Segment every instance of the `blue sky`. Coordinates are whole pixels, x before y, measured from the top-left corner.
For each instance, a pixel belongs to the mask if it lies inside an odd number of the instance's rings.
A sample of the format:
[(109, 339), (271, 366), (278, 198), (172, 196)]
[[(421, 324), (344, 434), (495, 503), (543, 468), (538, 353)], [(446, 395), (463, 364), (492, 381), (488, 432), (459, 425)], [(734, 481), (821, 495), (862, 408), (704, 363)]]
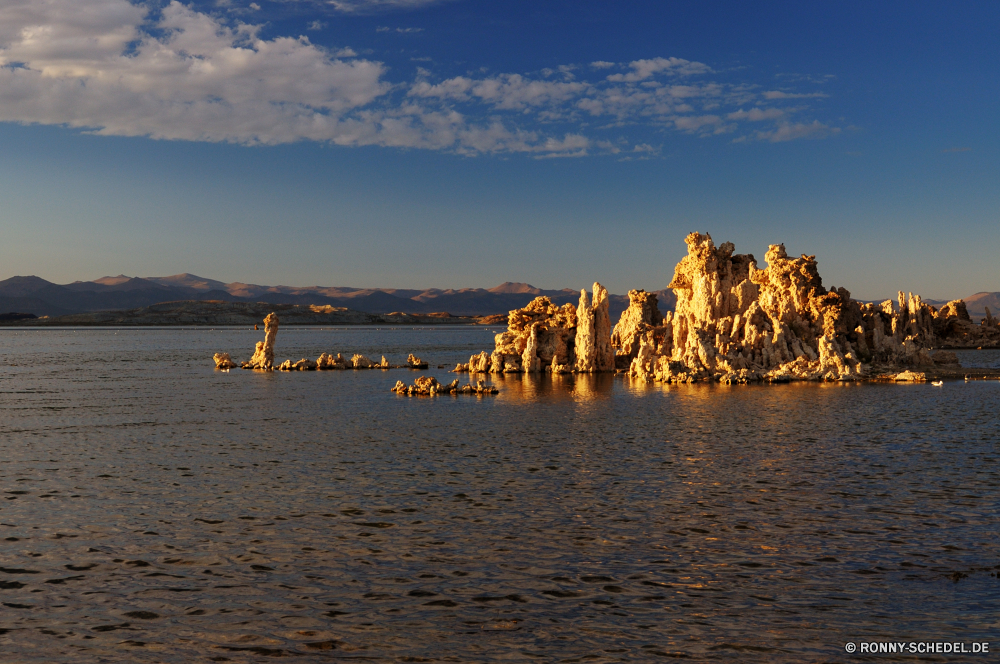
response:
[(769, 243), (784, 242), (790, 254), (816, 253), (826, 285), (846, 286), (859, 298), (881, 298), (902, 289), (941, 299), (1000, 289), (998, 159), (1000, 3), (762, 3), (419, 0), (281, 0), (131, 3), (127, 0), (10, 0), (0, 7), (0, 263), (4, 277), (31, 273), (59, 282), (118, 274), (156, 276), (187, 271), (215, 279), (273, 284), (429, 288), (491, 286), (510, 279), (548, 288), (579, 288), (599, 279), (614, 292), (666, 286), (689, 231), (699, 230), (762, 258)]

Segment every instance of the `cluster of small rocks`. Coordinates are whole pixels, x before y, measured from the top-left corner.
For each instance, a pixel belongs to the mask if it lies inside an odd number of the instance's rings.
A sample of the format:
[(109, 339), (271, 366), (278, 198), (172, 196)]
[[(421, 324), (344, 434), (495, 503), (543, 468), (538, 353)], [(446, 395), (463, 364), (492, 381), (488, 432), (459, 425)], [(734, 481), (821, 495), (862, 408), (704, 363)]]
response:
[(435, 396), (439, 394), (461, 394), (494, 395), (499, 392), (495, 387), (486, 385), (481, 380), (469, 385), (461, 386), (458, 378), (446, 385), (441, 384), (432, 376), (421, 376), (416, 379), (414, 384), (408, 386), (402, 381), (398, 381), (391, 391), (399, 395), (414, 396), (420, 395), (425, 396)]
[(253, 357), (247, 362), (240, 364), (233, 361), (229, 353), (216, 353), (213, 357), (217, 369), (226, 370), (239, 367), (263, 371), (302, 371), (325, 370), (384, 369), (406, 368), (411, 369), (428, 369), (428, 363), (415, 355), (409, 353), (406, 365), (392, 365), (383, 355), (380, 362), (374, 361), (362, 354), (354, 354), (350, 359), (346, 359), (339, 353), (335, 356), (324, 352), (315, 360), (303, 358), (296, 362), (288, 359), (275, 367), (274, 362), (274, 348), (279, 322), (276, 313), (271, 313), (264, 319), (265, 327), (265, 340), (257, 343)]
[(392, 365), (383, 355), (380, 362), (376, 362), (361, 354), (355, 354), (348, 361), (339, 352), (335, 357), (331, 354), (323, 353), (316, 361), (304, 358), (295, 363), (288, 359), (275, 369), (283, 371), (334, 370), (375, 369), (394, 369), (398, 368), (421, 369), (428, 369), (428, 363), (411, 354), (408, 356), (407, 365)]

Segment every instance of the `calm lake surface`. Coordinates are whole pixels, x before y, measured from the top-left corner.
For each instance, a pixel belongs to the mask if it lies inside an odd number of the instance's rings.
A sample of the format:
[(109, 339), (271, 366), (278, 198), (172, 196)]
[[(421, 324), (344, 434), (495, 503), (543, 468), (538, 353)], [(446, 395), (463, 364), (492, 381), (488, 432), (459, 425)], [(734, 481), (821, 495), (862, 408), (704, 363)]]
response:
[[(406, 370), (273, 373), (215, 372), (210, 355), (223, 350), (245, 361), (264, 331), (233, 329), (0, 330), (0, 662), (176, 662), (363, 659), (380, 662), (626, 662), (666, 660), (775, 662), (874, 661), (844, 651), (847, 641), (991, 641), (992, 659), (1000, 649), (1000, 381), (931, 385), (838, 384), (646, 386), (620, 377), (495, 377), (500, 395), (406, 398), (388, 392), (397, 379), (410, 383), (420, 372)], [(493, 328), (375, 328), (280, 329), (275, 360), (359, 352), (401, 363), (410, 351), (432, 363), (430, 374), (447, 383), (453, 364), (492, 346)], [(965, 366), (1000, 366), (1000, 352), (960, 352)], [(969, 661), (938, 654), (918, 661)]]

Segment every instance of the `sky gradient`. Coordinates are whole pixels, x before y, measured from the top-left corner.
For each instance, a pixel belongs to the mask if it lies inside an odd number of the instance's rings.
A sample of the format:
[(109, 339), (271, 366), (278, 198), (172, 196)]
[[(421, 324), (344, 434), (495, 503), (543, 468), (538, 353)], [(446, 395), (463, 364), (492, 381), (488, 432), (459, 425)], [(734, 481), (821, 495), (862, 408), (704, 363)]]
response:
[(867, 300), (890, 296), (902, 288), (939, 300), (999, 289), (1000, 205), (997, 119), (1000, 115), (1000, 5), (993, 3), (840, 3), (819, 9), (798, 3), (572, 2), (385, 0), (130, 3), (126, 0), (12, 0), (0, 7), (0, 209), (2, 278), (32, 273), (58, 283), (122, 273), (147, 277), (188, 271), (213, 279), (271, 284), (426, 288), (489, 287), (504, 281), (526, 281), (543, 288), (581, 288), (598, 279), (614, 292), (667, 286), (689, 231), (704, 231), (762, 259), (769, 243), (784, 242), (790, 254), (816, 254), (823, 280)]

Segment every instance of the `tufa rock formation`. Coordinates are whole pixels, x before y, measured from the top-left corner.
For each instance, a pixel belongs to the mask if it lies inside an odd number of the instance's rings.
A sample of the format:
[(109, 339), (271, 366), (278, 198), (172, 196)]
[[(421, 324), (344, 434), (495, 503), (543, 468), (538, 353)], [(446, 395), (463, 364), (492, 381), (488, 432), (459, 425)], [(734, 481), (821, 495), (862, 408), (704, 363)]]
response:
[[(570, 303), (560, 307), (553, 304), (548, 297), (539, 296), (524, 308), (511, 311), (508, 316), (508, 330), (495, 336), (495, 349), (489, 359), (489, 373), (502, 373), (537, 372), (553, 364), (564, 365), (569, 363), (573, 352), (572, 346), (577, 322), (577, 312)], [(478, 370), (486, 369), (482, 353), (469, 359), (470, 370), (474, 367)]]
[(593, 289), (593, 304), (588, 304), (586, 291), (582, 290), (579, 304), (577, 308), (577, 335), (575, 343), (576, 356), (575, 369), (577, 373), (588, 373), (613, 371), (615, 367), (615, 356), (611, 341), (611, 328), (607, 290), (595, 281)]
[(402, 381), (398, 381), (391, 391), (398, 394), (410, 396), (419, 395), (434, 396), (440, 394), (462, 394), (495, 395), (499, 391), (494, 387), (485, 385), (481, 380), (474, 385), (470, 383), (460, 388), (458, 379), (447, 385), (439, 384), (435, 377), (421, 376), (416, 379), (414, 385), (408, 386)]
[(339, 352), (336, 357), (323, 352), (317, 360), (317, 370), (332, 370), (336, 369), (341, 370), (349, 368), (347, 362)]
[(607, 291), (598, 283), (594, 283), (594, 303), (592, 305), (585, 290), (581, 291), (580, 304), (576, 308), (572, 304), (554, 305), (548, 297), (540, 296), (523, 308), (511, 311), (508, 316), (508, 330), (495, 336), (495, 348), (490, 356), (485, 352), (471, 356), (468, 364), (458, 364), (453, 371), (477, 373), (533, 373), (546, 372), (557, 373), (614, 371), (615, 357), (611, 342), (611, 326)]
[(242, 365), (243, 368), (267, 371), (273, 370), (274, 350), (274, 345), (278, 328), (278, 318), (276, 314), (272, 312), (264, 318), (265, 330), (265, 338), (263, 342), (257, 342), (255, 352), (250, 361)]
[[(662, 342), (651, 322), (639, 339), (639, 346), (628, 373), (643, 380), (686, 382), (704, 379), (730, 383), (800, 380), (853, 380), (903, 367), (958, 363), (953, 353), (932, 358), (928, 350), (941, 341), (934, 330), (961, 325), (964, 303), (951, 302), (938, 313), (918, 296), (899, 294), (898, 305), (889, 300), (877, 305), (855, 301), (845, 288), (823, 288), (814, 255), (789, 258), (783, 245), (771, 245), (766, 255), (767, 269), (760, 270), (751, 254), (735, 254), (731, 242), (716, 247), (710, 236), (692, 232), (686, 239), (689, 254), (677, 264), (671, 286), (677, 296), (676, 311), (664, 317)], [(632, 321), (642, 317), (635, 302), (621, 321), (622, 333), (617, 337), (621, 351), (635, 337), (625, 333), (637, 327)]]
[(628, 369), (631, 363), (638, 355), (640, 350), (641, 340), (645, 339), (647, 345), (658, 346), (662, 341), (665, 330), (658, 305), (656, 293), (651, 293), (641, 290), (630, 290), (628, 294), (630, 304), (612, 331), (611, 343), (617, 350), (616, 369)]
[(318, 367), (318, 362), (305, 358), (303, 358), (294, 364), (291, 360), (287, 360), (279, 365), (276, 369), (283, 371), (305, 371), (316, 370)]
[[(250, 360), (241, 364), (242, 368), (266, 371), (277, 369), (283, 371), (301, 371), (324, 370), (412, 368), (427, 368), (428, 364), (410, 353), (406, 365), (400, 366), (391, 365), (385, 356), (381, 356), (381, 362), (375, 362), (361, 354), (355, 354), (348, 362), (339, 352), (335, 357), (331, 354), (323, 353), (315, 360), (304, 358), (296, 362), (287, 360), (276, 367), (274, 365), (274, 346), (279, 324), (277, 315), (273, 312), (264, 318), (265, 328), (265, 340), (257, 343), (254, 354)], [(229, 369), (238, 366), (228, 353), (216, 353), (213, 357), (217, 369)]]
[(354, 354), (350, 361), (353, 368), (358, 369), (365, 369), (378, 367), (380, 365), (362, 354)]
[(228, 369), (235, 368), (239, 365), (232, 361), (229, 353), (216, 353), (213, 357), (217, 369)]
[(679, 262), (670, 285), (676, 296), (676, 308), (661, 319), (656, 295), (642, 290), (629, 291), (630, 304), (611, 333), (607, 291), (595, 282), (592, 302), (582, 290), (578, 307), (556, 307), (544, 296), (508, 315), (508, 330), (496, 336), (496, 347), (487, 363), (485, 352), (471, 357), (468, 364), (459, 364), (454, 371), (586, 373), (619, 370), (646, 381), (685, 382), (713, 380), (725, 383), (786, 382), (793, 380), (855, 380), (871, 377), (921, 374), (915, 368), (957, 367), (957, 355), (944, 351), (929, 353), (935, 346), (964, 347), (1000, 345), (1000, 328), (990, 312), (980, 325), (973, 325), (963, 301), (950, 302), (939, 311), (924, 303), (919, 296), (900, 292), (896, 302), (862, 303), (852, 299), (846, 288), (824, 288), (814, 256), (789, 257), (783, 245), (771, 245), (765, 256), (767, 267), (759, 270), (753, 254), (735, 254), (731, 242), (716, 247), (710, 235), (693, 233), (686, 238), (688, 255)]

